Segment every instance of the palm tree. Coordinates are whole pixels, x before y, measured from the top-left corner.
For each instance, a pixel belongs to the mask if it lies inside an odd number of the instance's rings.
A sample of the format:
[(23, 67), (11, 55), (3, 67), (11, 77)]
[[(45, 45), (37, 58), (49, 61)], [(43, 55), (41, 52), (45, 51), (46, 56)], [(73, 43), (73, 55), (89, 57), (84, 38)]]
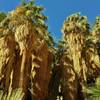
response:
[(96, 83), (96, 84), (92, 86), (88, 86), (84, 87), (83, 92), (85, 92), (87, 95), (87, 100), (100, 100), (100, 77), (95, 80), (98, 81), (99, 79), (99, 84)]
[(100, 74), (100, 62), (99, 47), (99, 39), (100, 27), (99, 29), (100, 21), (100, 17), (96, 17), (96, 20), (93, 26), (92, 31), (90, 35), (90, 37), (89, 35), (86, 41), (86, 62), (88, 66), (87, 81), (87, 83), (84, 89), (83, 89), (86, 94), (87, 92), (87, 99), (90, 100), (97, 100), (95, 99), (99, 100), (100, 98), (99, 92), (100, 92), (99, 86)]
[[(67, 48), (65, 53), (64, 55), (63, 62), (63, 66), (67, 69), (65, 70), (64, 68), (63, 73), (65, 73), (62, 78), (64, 78), (62, 83), (64, 87), (63, 86), (63, 91), (65, 92), (64, 96), (65, 100), (69, 99), (73, 100), (77, 100), (79, 96), (78, 95), (78, 88), (81, 88), (80, 89), (80, 93), (81, 91), (81, 90), (83, 83), (86, 79), (86, 68), (87, 70), (84, 58), (82, 54), (83, 48), (84, 48), (85, 38), (89, 32), (89, 25), (87, 21), (87, 18), (85, 16), (81, 16), (79, 13), (75, 13), (77, 14), (74, 14), (68, 17), (64, 22), (62, 29), (63, 37), (63, 41), (64, 39)], [(81, 87), (79, 87), (79, 85), (80, 83)], [(83, 98), (84, 97), (80, 98), (83, 99)], [(68, 91), (70, 92), (67, 92)]]
[[(50, 50), (53, 45), (54, 45), (52, 37), (51, 37), (47, 27), (45, 24), (45, 20), (47, 19), (41, 12), (43, 9), (43, 7), (37, 6), (32, 1), (25, 4), (26, 5), (21, 5), (19, 6), (14, 10), (7, 14), (7, 17), (3, 19), (0, 23), (0, 29), (3, 31), (0, 31), (0, 41), (2, 41), (0, 47), (0, 56), (1, 54), (0, 61), (0, 81), (3, 86), (2, 87), (3, 90), (6, 90), (5, 93), (8, 92), (12, 93), (15, 89), (21, 88), (23, 93), (25, 94), (22, 98), (26, 100), (30, 98), (30, 94), (31, 96), (32, 94), (32, 99), (41, 100), (39, 99), (44, 100), (48, 92), (48, 87), (50, 76), (50, 65), (51, 61), (50, 60), (51, 58), (49, 57), (52, 52)], [(38, 67), (39, 65), (39, 69)]]

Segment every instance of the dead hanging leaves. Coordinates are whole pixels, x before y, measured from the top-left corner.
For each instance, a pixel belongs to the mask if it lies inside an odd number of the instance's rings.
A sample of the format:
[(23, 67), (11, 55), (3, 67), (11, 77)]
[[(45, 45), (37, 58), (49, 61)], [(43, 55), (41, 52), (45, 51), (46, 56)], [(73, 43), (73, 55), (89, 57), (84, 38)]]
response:
[[(51, 62), (49, 62), (49, 48), (47, 42), (46, 44), (46, 40), (47, 38), (48, 40), (50, 35), (45, 24), (44, 23), (45, 18), (40, 11), (42, 10), (40, 6), (40, 8), (35, 6), (35, 10), (37, 10), (33, 13), (34, 8), (33, 5), (31, 10), (31, 7), (28, 5), (24, 5), (26, 6), (20, 6), (18, 7), (10, 13), (7, 16), (0, 24), (0, 33), (2, 34), (0, 37), (0, 80), (0, 84), (3, 84), (2, 88), (4, 93), (2, 98), (6, 96), (12, 96), (14, 90), (20, 88), (21, 88), (25, 95), (20, 98), (21, 99), (27, 99), (30, 93), (29, 92), (32, 88), (32, 93), (36, 93), (36, 95), (32, 94), (31, 95), (32, 98), (36, 98), (35, 97), (38, 99), (44, 100), (48, 93), (48, 86), (50, 78), (50, 70), (51, 72), (50, 66)], [(29, 11), (33, 12), (32, 13), (30, 16), (29, 12), (30, 13)], [(39, 22), (40, 18), (42, 20)], [(6, 92), (8, 93), (10, 94), (6, 94)], [(28, 13), (27, 15), (25, 14)], [(33, 53), (35, 52), (36, 54)], [(39, 93), (38, 91), (39, 88)], [(40, 12), (40, 16), (39, 14)], [(38, 19), (39, 17), (39, 21)]]
[(22, 50), (26, 48), (27, 49), (32, 50), (35, 39), (36, 41), (35, 37), (36, 37), (33, 31), (32, 26), (34, 25), (32, 25), (28, 22), (25, 23), (27, 24), (23, 24), (19, 26), (16, 30), (15, 35), (15, 39), (19, 44), (21, 51), (22, 53)]
[(0, 75), (1, 79), (0, 82), (2, 85), (2, 89), (4, 89), (4, 91), (9, 91), (10, 82), (12, 81), (11, 76), (10, 78), (11, 74), (11, 71), (12, 73), (13, 65), (15, 56), (14, 49), (15, 49), (14, 46), (15, 48), (14, 43), (15, 43), (13, 39), (12, 40), (13, 36), (11, 35), (3, 37), (0, 39), (1, 44), (0, 47)]
[[(9, 96), (11, 96), (16, 88), (21, 88), (24, 93), (24, 99), (27, 99), (29, 93), (29, 89), (31, 91), (32, 99), (40, 100), (45, 100), (46, 97), (50, 97), (47, 95), (52, 95), (52, 91), (48, 94), (48, 88), (50, 81), (51, 76), (52, 75), (56, 73), (55, 78), (56, 74), (58, 79), (52, 80), (55, 89), (56, 86), (55, 81), (59, 82), (58, 83), (58, 88), (62, 84), (60, 93), (62, 93), (63, 97), (69, 100), (76, 100), (78, 97), (78, 92), (80, 87), (81, 87), (80, 92), (86, 82), (88, 81), (88, 77), (89, 77), (93, 75), (97, 78), (100, 73), (100, 56), (98, 53), (97, 47), (95, 46), (98, 41), (99, 43), (99, 37), (97, 40), (98, 33), (100, 33), (100, 30), (98, 25), (99, 19), (97, 19), (96, 25), (95, 25), (93, 33), (95, 33), (91, 38), (91, 36), (88, 35), (89, 31), (89, 25), (85, 16), (81, 16), (80, 14), (75, 14), (67, 18), (67, 19), (64, 23), (62, 30), (64, 43), (60, 44), (63, 45), (57, 49), (54, 48), (54, 42), (47, 29), (47, 27), (44, 22), (45, 22), (46, 18), (41, 12), (43, 8), (36, 6), (28, 4), (24, 5), (18, 7), (6, 16), (0, 23), (0, 78), (0, 82), (2, 86), (3, 91), (6, 92), (6, 91), (10, 93)], [(51, 63), (56, 70), (56, 72), (51, 71)], [(99, 81), (98, 77), (96, 81), (99, 85)], [(88, 42), (93, 39), (92, 43)], [(55, 91), (53, 88), (53, 92), (55, 95)], [(4, 92), (4, 96), (8, 97), (7, 96)], [(93, 47), (91, 44), (94, 43)], [(93, 38), (94, 35), (96, 37), (94, 38)], [(21, 93), (19, 94), (23, 96)], [(22, 99), (23, 97), (19, 97)], [(49, 88), (52, 88), (52, 84), (51, 87)]]
[[(92, 36), (92, 38), (91, 39), (91, 34), (87, 34), (89, 33), (89, 25), (87, 21), (87, 18), (83, 16), (80, 16), (80, 14), (76, 14), (69, 16), (65, 21), (62, 28), (63, 36), (63, 40), (66, 41), (63, 45), (62, 43), (63, 46), (62, 46), (65, 50), (66, 51), (62, 54), (67, 56), (64, 57), (66, 58), (62, 58), (67, 64), (69, 66), (71, 65), (73, 70), (76, 71), (73, 73), (76, 73), (77, 79), (80, 81), (77, 83), (76, 81), (76, 85), (77, 84), (80, 84), (81, 89), (83, 88), (86, 83), (87, 85), (88, 80), (88, 76), (89, 77), (93, 78), (98, 76), (100, 75), (100, 67), (99, 69), (100, 65), (99, 66), (100, 62), (100, 57), (97, 50), (96, 44), (95, 44), (98, 41), (98, 39), (97, 38)], [(71, 70), (69, 73), (65, 70), (63, 71), (66, 73), (68, 73), (68, 75), (71, 75)], [(72, 97), (74, 95), (78, 95), (78, 94), (71, 93)], [(65, 84), (67, 88), (68, 83), (69, 84), (71, 83), (69, 82)], [(64, 87), (64, 91), (68, 90), (70, 88), (66, 89)], [(67, 97), (69, 96), (70, 98), (70, 94), (69, 93), (64, 96), (68, 95)], [(63, 81), (66, 82), (68, 80), (67, 78)], [(67, 47), (67, 48), (64, 47), (66, 43)], [(94, 43), (94, 44), (95, 45), (91, 47), (91, 46)], [(66, 77), (66, 75), (61, 76), (64, 77)], [(68, 60), (66, 62), (66, 59), (70, 59)], [(75, 98), (73, 99), (72, 100), (76, 100)], [(95, 42), (93, 41), (91, 40), (95, 40)], [(74, 83), (75, 82), (75, 81), (71, 82)], [(84, 95), (83, 92), (82, 95)], [(99, 27), (98, 30), (99, 32)], [(70, 60), (70, 64), (69, 62)], [(72, 86), (71, 84), (70, 86)], [(75, 96), (77, 97), (79, 96)], [(98, 23), (97, 24), (98, 26)], [(97, 28), (96, 29), (97, 31)], [(93, 77), (92, 76), (93, 74)]]
[[(39, 99), (44, 100), (48, 93), (48, 86), (50, 78), (50, 70), (51, 72), (50, 65), (49, 66), (48, 61), (50, 64), (49, 59), (49, 50), (46, 43), (44, 42), (46, 41), (41, 41), (41, 44), (37, 51), (36, 50), (35, 56), (33, 53), (32, 60), (32, 71), (31, 69), (32, 75), (33, 89), (33, 98), (38, 100)], [(47, 77), (44, 76), (49, 76)], [(44, 85), (45, 83), (45, 87)]]

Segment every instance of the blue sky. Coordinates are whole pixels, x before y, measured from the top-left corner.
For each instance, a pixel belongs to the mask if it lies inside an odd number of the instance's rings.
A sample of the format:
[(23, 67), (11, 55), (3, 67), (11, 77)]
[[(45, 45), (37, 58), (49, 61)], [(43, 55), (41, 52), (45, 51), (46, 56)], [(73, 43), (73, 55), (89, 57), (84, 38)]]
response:
[[(39, 5), (41, 5), (45, 7), (44, 13), (48, 16), (48, 20), (47, 23), (49, 27), (49, 30), (56, 39), (59, 39), (60, 38), (62, 33), (61, 34), (61, 29), (63, 22), (66, 18), (68, 16), (76, 12), (81, 12), (82, 15), (86, 15), (88, 18), (90, 24), (91, 24), (95, 21), (95, 17), (100, 14), (100, 0), (36, 0), (36, 3)], [(19, 5), (21, 0), (0, 0), (0, 11), (4, 11), (5, 12), (9, 11), (13, 9), (18, 5)]]

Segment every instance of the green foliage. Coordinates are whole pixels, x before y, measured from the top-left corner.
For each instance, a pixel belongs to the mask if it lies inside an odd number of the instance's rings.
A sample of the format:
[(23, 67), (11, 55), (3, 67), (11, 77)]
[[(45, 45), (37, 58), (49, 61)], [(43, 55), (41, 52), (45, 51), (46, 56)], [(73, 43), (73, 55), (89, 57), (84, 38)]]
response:
[[(54, 44), (53, 40), (50, 35), (48, 31), (47, 31), (48, 29), (45, 23), (45, 22), (47, 19), (47, 18), (42, 12), (44, 9), (44, 7), (35, 5), (35, 2), (32, 0), (31, 0), (28, 2), (27, 2), (24, 0), (25, 1), (21, 1), (25, 3), (19, 6), (14, 10), (10, 12), (9, 11), (9, 15), (8, 13), (6, 18), (3, 17), (5, 16), (3, 15), (5, 14), (1, 13), (1, 21), (2, 19), (3, 21), (1, 23), (0, 22), (0, 27), (4, 29), (6, 29), (12, 31), (12, 33), (15, 33), (16, 28), (21, 24), (27, 23), (27, 21), (32, 23), (34, 28), (34, 31), (37, 31), (34, 33), (39, 33), (40, 36), (44, 36), (43, 37), (48, 43), (48, 45), (52, 45)], [(3, 18), (5, 19), (3, 20), (3, 19)]]
[(94, 24), (92, 30), (93, 28), (93, 34), (100, 34), (100, 16), (97, 16)]
[(67, 18), (64, 22), (62, 29), (63, 34), (64, 33), (68, 33), (75, 32), (75, 31), (77, 32), (80, 31), (78, 32), (84, 33), (84, 35), (89, 33), (89, 23), (88, 25), (87, 17), (85, 16), (81, 16), (80, 13), (76, 13), (68, 17)]
[(0, 100), (23, 100), (24, 92), (23, 94), (22, 89), (16, 89), (15, 91), (14, 89), (10, 95), (9, 93), (7, 94), (2, 91), (0, 91)]
[(33, 19), (33, 22), (37, 24), (44, 25), (44, 21), (47, 20), (47, 17), (43, 15), (44, 14), (40, 12), (44, 10), (44, 7), (40, 6), (36, 6), (34, 2), (35, 1), (29, 1), (25, 6), (26, 10), (27, 8), (26, 15), (29, 19), (30, 17), (32, 21)]
[[(83, 91), (84, 92), (88, 95), (87, 96), (88, 100), (96, 100), (100, 100), (100, 85), (96, 85), (89, 87), (85, 87)], [(96, 98), (97, 98), (98, 99), (96, 99)]]
[(2, 12), (0, 12), (0, 22), (6, 18), (6, 14)]
[[(35, 5), (35, 4), (34, 0), (30, 0), (29, 2), (26, 2), (26, 0), (22, 0), (22, 5), (21, 5), (11, 12), (10, 14), (0, 13), (0, 30), (1, 28), (0, 35), (1, 33), (0, 38), (2, 34), (5, 35), (7, 35), (13, 32), (15, 37), (16, 31), (18, 29), (19, 34), (18, 36), (21, 42), (26, 38), (25, 42), (24, 40), (25, 45), (26, 43), (29, 38), (27, 38), (32, 33), (37, 35), (38, 40), (37, 38), (36, 42), (39, 40), (45, 40), (48, 46), (48, 48), (53, 47), (54, 47), (55, 43), (52, 37), (48, 31), (48, 27), (46, 26), (45, 22), (47, 19), (47, 18), (43, 13), (44, 7)], [(76, 63), (77, 61), (77, 59), (75, 57), (79, 56), (77, 54), (78, 48), (76, 52), (72, 53), (68, 51), (69, 46), (71, 46), (72, 49), (73, 47), (73, 50), (79, 46), (75, 44), (79, 42), (81, 46), (81, 41), (84, 42), (84, 39), (80, 37), (76, 38), (75, 43), (71, 44), (75, 38), (74, 39), (72, 34), (72, 38), (73, 38), (71, 42), (70, 41), (68, 46), (68, 43), (69, 42), (63, 39), (60, 42), (59, 40), (58, 47), (56, 48), (52, 48), (54, 49), (54, 53), (52, 50), (52, 52), (54, 55), (52, 63), (52, 74), (51, 79), (49, 85), (49, 92), (50, 92), (56, 97), (59, 93), (59, 87), (61, 84), (61, 79), (62, 69), (63, 63), (61, 67), (61, 60), (65, 60), (65, 58), (70, 61), (66, 64), (70, 64), (68, 65), (70, 68), (71, 63), (69, 63), (73, 60), (75, 60)], [(89, 27), (90, 29), (88, 22), (87, 17), (83, 16), (81, 16), (79, 12), (68, 17), (67, 18), (64, 23), (62, 28), (62, 32), (63, 32), (65, 36), (68, 33), (73, 33), (80, 34), (80, 33), (86, 36), (89, 32)], [(10, 94), (6, 94), (2, 91), (0, 91), (0, 99), (3, 100), (22, 100), (24, 93), (21, 93), (23, 92), (18, 90), (14, 91)], [(84, 90), (84, 92), (88, 94), (89, 98), (93, 98), (96, 97), (100, 98), (100, 85), (97, 85), (93, 87), (86, 87)], [(95, 49), (93, 48), (98, 49), (95, 47), (97, 40), (97, 39), (95, 36), (94, 38), (92, 34), (85, 38), (86, 42), (84, 47), (86, 52), (89, 48)], [(100, 17), (97, 17), (95, 23), (93, 27), (93, 33), (98, 34), (100, 34)], [(28, 23), (30, 23), (30, 26), (32, 26), (32, 32), (30, 32), (30, 30), (27, 32), (28, 28), (30, 28), (31, 27), (25, 25)], [(73, 54), (76, 54), (77, 56), (76, 55), (72, 60), (71, 56), (73, 56)], [(97, 50), (94, 50), (93, 54), (97, 54)], [(17, 28), (22, 25), (23, 26), (24, 24), (25, 26), (26, 27)], [(80, 50), (80, 51), (83, 50), (83, 46)], [(80, 60), (81, 60), (82, 57), (78, 59)], [(83, 42), (82, 46), (85, 44)], [(25, 34), (27, 33), (31, 33), (29, 34)], [(65, 75), (66, 77), (66, 73), (65, 71)], [(27, 29), (26, 31), (24, 30)], [(22, 34), (22, 39), (21, 37)], [(77, 68), (78, 70), (78, 65)], [(70, 37), (69, 39), (71, 39)], [(78, 39), (79, 41), (77, 41)], [(76, 47), (74, 46), (76, 45)], [(86, 63), (85, 61), (84, 63)], [(86, 67), (88, 67), (87, 65)], [(16, 37), (15, 38), (16, 40)], [(80, 53), (81, 55), (81, 52)]]
[(26, 5), (26, 0), (21, 0), (22, 5)]
[(49, 34), (51, 33), (47, 33), (44, 37), (45, 40), (49, 47), (52, 46), (56, 45), (55, 44), (55, 43), (51, 35)]

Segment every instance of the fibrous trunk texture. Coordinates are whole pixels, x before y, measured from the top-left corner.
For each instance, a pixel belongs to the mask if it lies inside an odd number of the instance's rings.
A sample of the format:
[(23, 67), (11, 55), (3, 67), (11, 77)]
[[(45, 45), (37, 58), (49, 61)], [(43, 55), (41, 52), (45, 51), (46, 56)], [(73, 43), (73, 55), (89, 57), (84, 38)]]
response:
[(1, 89), (4, 89), (6, 91), (4, 92), (9, 92), (10, 82), (11, 84), (12, 79), (11, 78), (11, 74), (13, 70), (14, 63), (15, 53), (14, 51), (15, 47), (14, 43), (15, 43), (14, 39), (13, 38), (12, 40), (13, 36), (6, 36), (0, 39), (0, 76), (1, 78), (0, 79)]
[(49, 58), (49, 53), (48, 48), (45, 42), (43, 42), (41, 46), (37, 51), (35, 55), (38, 57), (36, 59), (34, 56), (32, 62), (33, 60), (32, 68), (33, 66), (33, 72), (32, 70), (33, 75), (32, 77), (33, 79), (32, 83), (33, 81), (33, 100), (45, 100), (46, 97), (48, 93), (48, 86), (50, 78), (50, 73), (51, 69), (50, 71)]
[[(84, 37), (79, 33), (71, 33), (67, 35), (66, 34), (65, 38), (67, 42), (68, 47), (67, 51), (67, 55), (65, 54), (66, 55), (65, 60), (66, 61), (62, 62), (66, 64), (65, 65), (63, 64), (64, 70), (63, 68), (63, 73), (65, 73), (62, 77), (65, 83), (62, 84), (64, 84), (63, 87), (64, 87), (63, 90), (66, 94), (64, 94), (65, 99), (66, 98), (65, 100), (78, 100), (79, 96), (78, 91), (80, 89), (81, 98), (83, 99), (83, 97), (81, 93), (83, 84), (86, 79), (85, 75), (86, 75), (87, 68), (86, 67), (85, 61), (82, 55), (82, 51), (84, 46)], [(68, 93), (65, 91), (69, 91)], [(66, 59), (67, 57), (67, 61)]]

